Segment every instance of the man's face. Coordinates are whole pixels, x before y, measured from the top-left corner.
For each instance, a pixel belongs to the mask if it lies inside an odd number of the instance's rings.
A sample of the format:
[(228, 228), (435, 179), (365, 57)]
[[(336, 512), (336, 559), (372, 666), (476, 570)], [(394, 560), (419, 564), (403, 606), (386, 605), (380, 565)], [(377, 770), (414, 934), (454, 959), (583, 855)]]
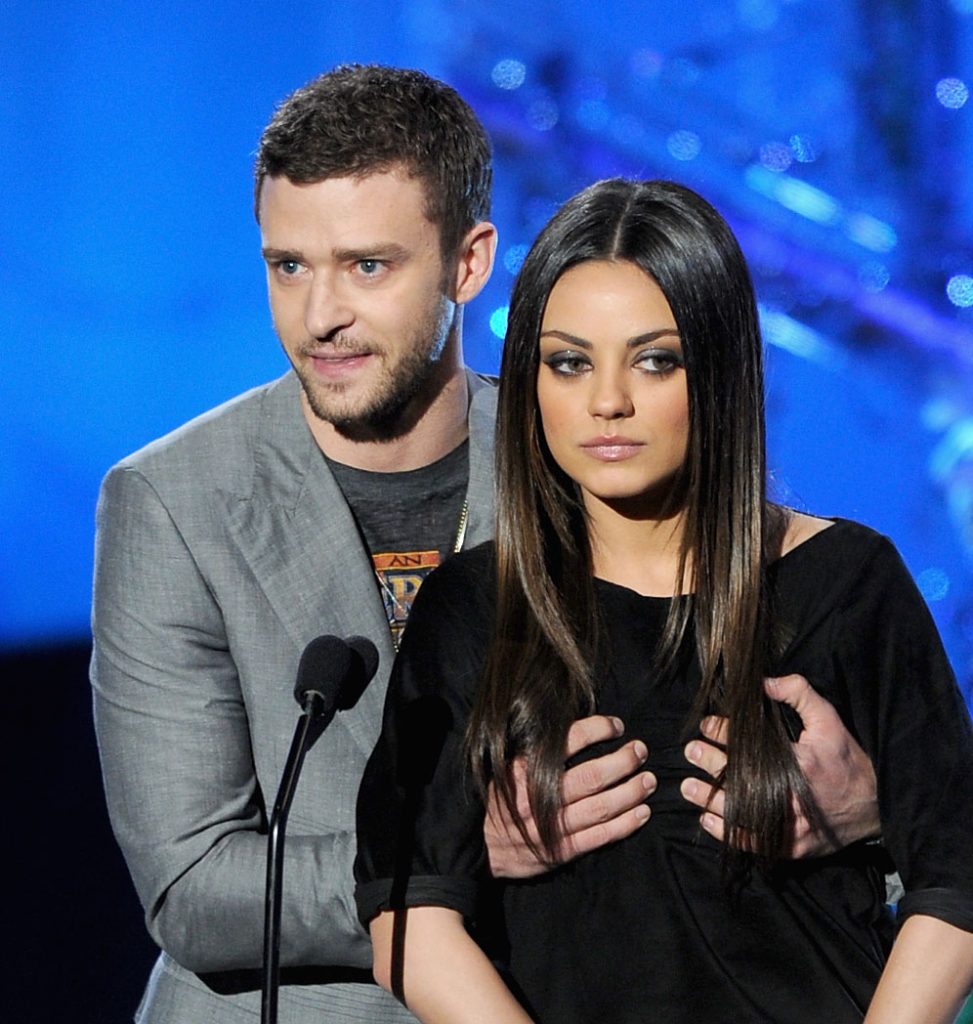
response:
[(443, 264), (438, 227), (425, 218), (422, 184), (395, 170), (362, 178), (340, 177), (309, 184), (295, 184), (285, 177), (264, 179), (259, 205), (263, 255), (266, 260), (270, 303), (276, 332), (303, 386), (307, 409), (346, 436), (362, 439), (394, 437), (401, 430), (411, 403), (436, 393), (455, 368), (457, 346), (455, 337), (456, 305), (448, 293), (450, 276)]

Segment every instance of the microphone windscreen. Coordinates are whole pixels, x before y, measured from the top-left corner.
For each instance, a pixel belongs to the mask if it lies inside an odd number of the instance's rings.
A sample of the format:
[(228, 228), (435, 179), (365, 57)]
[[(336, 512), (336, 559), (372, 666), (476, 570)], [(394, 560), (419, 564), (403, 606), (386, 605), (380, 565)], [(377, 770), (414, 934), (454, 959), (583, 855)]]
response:
[(345, 641), (335, 636), (323, 635), (312, 640), (301, 655), (294, 692), (297, 702), (304, 708), (309, 693), (315, 692), (322, 698), (323, 706), (322, 711), (331, 711), (338, 699), (343, 682), (354, 669), (352, 650)]
[(361, 636), (350, 636), (346, 641), (351, 651), (351, 669), (338, 695), (338, 709), (343, 710), (353, 708), (378, 669), (379, 653), (374, 643), (368, 638)]

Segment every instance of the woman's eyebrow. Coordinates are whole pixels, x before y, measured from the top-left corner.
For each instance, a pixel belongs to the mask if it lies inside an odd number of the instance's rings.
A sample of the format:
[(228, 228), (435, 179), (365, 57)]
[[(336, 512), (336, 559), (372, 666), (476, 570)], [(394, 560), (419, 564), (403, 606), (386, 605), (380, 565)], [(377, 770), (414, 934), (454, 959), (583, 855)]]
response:
[[(679, 333), (676, 327), (666, 327), (643, 333), (628, 339), (625, 344), (628, 348), (632, 348), (659, 340), (664, 337), (673, 337), (679, 341)], [(584, 349), (589, 349), (593, 346), (590, 341), (565, 331), (553, 329), (541, 331), (540, 338), (552, 337), (577, 346)]]

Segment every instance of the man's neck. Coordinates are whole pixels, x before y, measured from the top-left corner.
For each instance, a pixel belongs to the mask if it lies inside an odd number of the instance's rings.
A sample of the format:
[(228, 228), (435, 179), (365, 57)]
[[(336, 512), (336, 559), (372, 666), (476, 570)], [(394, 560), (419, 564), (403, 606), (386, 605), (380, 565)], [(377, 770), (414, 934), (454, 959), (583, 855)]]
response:
[(311, 410), (302, 391), (301, 402), (304, 417), (318, 446), (329, 458), (346, 465), (375, 472), (400, 472), (419, 468), (433, 463), (455, 449), (468, 436), (469, 391), (465, 368), (458, 365), (408, 430), (401, 435), (387, 440), (356, 440), (339, 433), (333, 425), (317, 418)]

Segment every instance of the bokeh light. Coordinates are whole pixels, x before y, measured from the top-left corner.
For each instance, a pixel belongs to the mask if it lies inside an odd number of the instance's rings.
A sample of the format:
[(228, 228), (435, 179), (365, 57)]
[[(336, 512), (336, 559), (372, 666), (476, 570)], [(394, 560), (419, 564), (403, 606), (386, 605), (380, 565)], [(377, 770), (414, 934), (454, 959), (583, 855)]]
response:
[(516, 275), (519, 271), (527, 254), (529, 247), (527, 244), (515, 244), (506, 249), (503, 256), (503, 264), (505, 269), (512, 275)]
[(540, 99), (532, 102), (527, 109), (527, 120), (531, 127), (538, 131), (550, 131), (559, 121), (559, 110), (557, 105), (554, 101), (547, 99)]
[(963, 107), (969, 98), (969, 87), (960, 79), (951, 77), (942, 79), (937, 83), (935, 91), (936, 97), (942, 106), (948, 109), (959, 109)]
[(759, 158), (761, 165), (772, 171), (779, 172), (787, 170), (795, 158), (790, 146), (777, 142), (769, 142), (760, 147)]
[(916, 578), (916, 583), (925, 600), (929, 602), (935, 602), (943, 600), (948, 594), (950, 587), (950, 579), (946, 572), (940, 568), (932, 567), (921, 571)]
[(702, 146), (699, 136), (694, 132), (687, 130), (679, 130), (670, 134), (667, 140), (667, 149), (671, 156), (680, 161), (689, 161), (695, 159), (700, 153)]
[(490, 317), (489, 322), (490, 330), (495, 336), (501, 340), (505, 338), (507, 327), (509, 311), (509, 306), (503, 306), (494, 310)]
[(879, 292), (886, 288), (890, 280), (890, 272), (884, 264), (874, 261), (870, 261), (863, 264), (859, 269), (859, 281), (866, 290), (872, 292)]
[(973, 306), (973, 277), (965, 274), (957, 274), (950, 278), (946, 287), (946, 293), (950, 302), (957, 307), (966, 308)]
[(806, 135), (794, 134), (789, 138), (789, 146), (795, 160), (800, 163), (812, 163), (818, 158), (817, 148), (811, 140)]
[(504, 90), (514, 90), (523, 85), (526, 78), (526, 67), (521, 61), (513, 59), (505, 59), (498, 62), (492, 70), (491, 77), (495, 85)]

